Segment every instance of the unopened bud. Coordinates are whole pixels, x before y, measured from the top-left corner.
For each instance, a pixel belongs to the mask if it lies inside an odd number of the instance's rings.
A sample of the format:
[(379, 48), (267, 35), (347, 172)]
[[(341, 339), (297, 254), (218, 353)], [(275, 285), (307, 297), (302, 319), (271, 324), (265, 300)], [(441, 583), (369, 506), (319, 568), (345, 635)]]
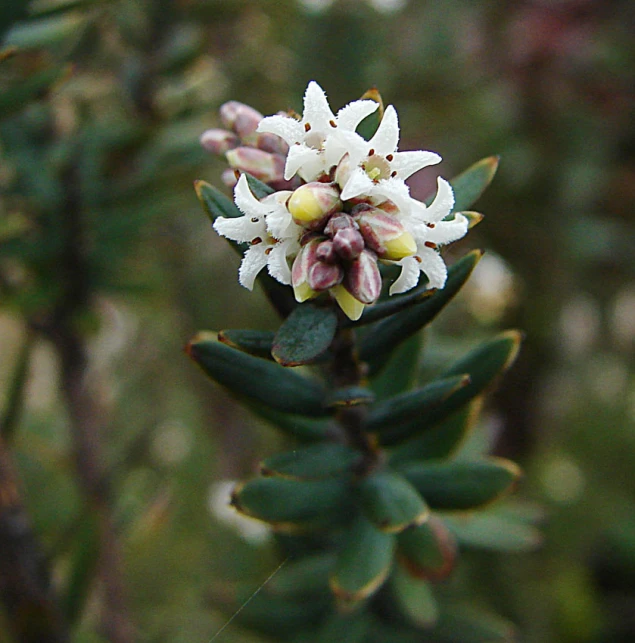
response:
[(255, 144), (258, 149), (269, 152), (279, 154), (286, 157), (289, 150), (289, 146), (283, 138), (271, 133), (258, 133)]
[(353, 321), (358, 320), (362, 315), (365, 305), (350, 294), (343, 285), (337, 285), (329, 291), (335, 298), (338, 304), (347, 317)]
[(233, 130), (240, 138), (244, 138), (254, 133), (258, 125), (263, 118), (262, 114), (253, 108), (247, 105), (237, 101), (230, 101), (225, 103), (221, 106), (219, 111), (221, 120), (225, 126)]
[(293, 192), (287, 204), (288, 209), (296, 223), (311, 228), (319, 227), (327, 217), (341, 208), (341, 202), (339, 198), (339, 190), (330, 184), (315, 182), (311, 182), (300, 187)]
[(355, 217), (367, 246), (373, 250), (383, 259), (398, 260), (414, 254), (417, 248), (415, 240), (398, 219), (377, 208), (370, 210), (365, 210)]
[(334, 214), (329, 220), (324, 229), (325, 234), (332, 237), (336, 234), (338, 230), (346, 228), (353, 228), (357, 229), (357, 225), (354, 221), (353, 217), (343, 212)]
[(236, 171), (230, 168), (227, 168), (222, 172), (221, 177), (222, 182), (228, 187), (233, 189), (239, 180), (236, 176)]
[(381, 275), (377, 263), (377, 259), (374, 253), (365, 249), (351, 264), (346, 272), (344, 284), (347, 290), (352, 294), (354, 298), (365, 304), (370, 304), (375, 302), (379, 297), (381, 290)]
[(319, 239), (314, 239), (305, 244), (300, 250), (294, 261), (292, 268), (292, 284), (295, 298), (300, 303), (312, 298), (316, 297), (319, 293), (311, 288), (309, 281), (309, 269), (317, 262), (316, 251), (320, 241)]
[(317, 246), (316, 255), (319, 260), (326, 263), (336, 263), (338, 260), (338, 256), (334, 248), (333, 242), (330, 240), (323, 241)]
[(337, 264), (329, 264), (318, 261), (309, 268), (308, 280), (309, 286), (314, 290), (320, 292), (328, 289), (341, 283), (344, 276), (344, 272), (341, 266)]
[(239, 146), (240, 142), (239, 138), (231, 132), (221, 129), (208, 129), (200, 136), (200, 143), (205, 150), (214, 154), (221, 155), (226, 153), (227, 151)]
[(243, 146), (230, 150), (226, 153), (226, 159), (231, 167), (250, 174), (256, 178), (264, 182), (269, 182), (279, 180), (283, 178), (285, 161), (283, 157), (260, 150), (255, 148)]
[(333, 247), (336, 253), (345, 260), (352, 260), (358, 257), (364, 248), (365, 244), (364, 239), (358, 230), (352, 227), (348, 227), (337, 231), (333, 238)]

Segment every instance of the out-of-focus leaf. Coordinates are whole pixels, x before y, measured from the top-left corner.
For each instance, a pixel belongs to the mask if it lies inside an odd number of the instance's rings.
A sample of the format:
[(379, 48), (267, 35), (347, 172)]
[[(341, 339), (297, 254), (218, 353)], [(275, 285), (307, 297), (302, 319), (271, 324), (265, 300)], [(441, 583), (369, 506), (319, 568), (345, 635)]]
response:
[(272, 359), (271, 351), (275, 334), (274, 332), (268, 331), (230, 329), (221, 331), (218, 334), (219, 341), (231, 347), (246, 353), (267, 359)]
[(492, 181), (497, 170), (499, 162), (499, 157), (495, 156), (491, 156), (483, 159), (474, 164), (450, 181), (454, 191), (455, 202), (454, 207), (455, 212), (466, 210), (474, 204)]
[(225, 195), (215, 187), (204, 181), (200, 180), (195, 180), (194, 185), (197, 196), (205, 211), (213, 223), (219, 217), (235, 218), (243, 216), (243, 214), (229, 197)]
[(410, 390), (416, 380), (422, 339), (419, 334), (415, 334), (396, 348), (393, 352), (387, 364), (376, 377), (371, 380), (370, 385), (378, 400), (382, 401)]
[(88, 15), (78, 12), (69, 12), (58, 15), (54, 15), (38, 19), (21, 22), (14, 25), (6, 35), (3, 44), (7, 46), (15, 46), (21, 49), (27, 49), (46, 48), (61, 44), (77, 38), (81, 33), (86, 25)]
[(425, 629), (432, 627), (438, 618), (438, 606), (431, 586), (426, 580), (409, 575), (400, 565), (396, 565), (391, 578), (391, 588), (401, 611), (404, 615), (414, 626)]
[(277, 476), (270, 477), (258, 477), (238, 486), (232, 494), (231, 504), (240, 512), (272, 524), (273, 528), (283, 530), (297, 526), (320, 524), (331, 521), (350, 510), (352, 495), (348, 481), (342, 478), (329, 478), (322, 480), (301, 481)]
[(262, 404), (251, 403), (249, 406), (255, 414), (272, 424), (284, 433), (291, 437), (303, 442), (314, 442), (336, 437), (338, 434), (333, 427), (331, 421), (327, 419), (320, 419), (278, 411)]
[(326, 405), (330, 407), (337, 408), (356, 406), (363, 404), (371, 404), (374, 400), (374, 395), (372, 391), (364, 387), (358, 386), (353, 386), (334, 389), (327, 394)]
[(388, 574), (392, 564), (395, 541), (394, 535), (383, 532), (378, 529), (363, 516), (358, 516), (350, 526), (345, 534), (342, 548), (338, 553), (337, 561), (330, 580), (330, 586), (338, 600), (347, 605), (353, 605), (367, 598), (380, 588)]
[(33, 337), (28, 334), (19, 354), (12, 378), (6, 394), (6, 402), (0, 418), (0, 438), (8, 443), (12, 440), (19, 420), (23, 402), (28, 375), (28, 371), (33, 343)]
[(484, 612), (466, 604), (466, 605), (447, 606), (441, 611), (439, 620), (433, 632), (442, 640), (454, 643), (512, 643), (517, 640), (514, 626), (503, 618)]
[(272, 456), (264, 461), (260, 466), (262, 475), (277, 475), (285, 477), (300, 479), (317, 479), (350, 472), (361, 456), (359, 452), (343, 444), (328, 442), (324, 442), (296, 449)]
[(457, 548), (455, 538), (445, 525), (442, 519), (433, 514), (427, 522), (410, 528), (398, 535), (397, 539), (398, 549), (397, 554), (407, 573), (417, 578), (439, 581), (447, 577), (454, 568), (457, 556)]
[(343, 613), (336, 612), (329, 616), (311, 640), (317, 643), (332, 643), (336, 642), (357, 643), (365, 643), (368, 631), (372, 626), (372, 622), (367, 614), (363, 612)]
[(283, 567), (271, 579), (267, 584), (267, 592), (271, 595), (290, 599), (307, 598), (317, 595), (319, 596), (329, 592), (328, 585), (329, 575), (335, 563), (335, 554), (331, 552), (325, 552), (301, 557), (297, 559), (290, 558)]
[(429, 509), (414, 486), (407, 481), (404, 477), (396, 473), (388, 471), (378, 471), (362, 479), (358, 485), (360, 504), (367, 518), (379, 529), (387, 533), (398, 533), (410, 526), (423, 523), (429, 516)]
[(447, 281), (443, 289), (436, 291), (433, 295), (414, 305), (377, 323), (364, 338), (361, 345), (360, 356), (362, 360), (368, 362), (372, 373), (376, 372), (383, 366), (394, 349), (400, 344), (433, 320), (436, 316), (458, 292), (469, 277), (482, 255), (481, 251), (472, 251), (460, 260), (449, 269)]
[(321, 385), (275, 363), (238, 351), (218, 342), (215, 333), (199, 333), (186, 347), (187, 353), (211, 378), (226, 387), (236, 395), (248, 398), (282, 412), (311, 416), (325, 415), (327, 412), (324, 406), (324, 391)]
[(275, 360), (284, 366), (295, 366), (310, 363), (327, 351), (335, 335), (338, 321), (336, 310), (331, 306), (317, 306), (313, 304), (304, 304), (299, 306), (289, 315), (276, 334), (273, 345), (272, 354)]

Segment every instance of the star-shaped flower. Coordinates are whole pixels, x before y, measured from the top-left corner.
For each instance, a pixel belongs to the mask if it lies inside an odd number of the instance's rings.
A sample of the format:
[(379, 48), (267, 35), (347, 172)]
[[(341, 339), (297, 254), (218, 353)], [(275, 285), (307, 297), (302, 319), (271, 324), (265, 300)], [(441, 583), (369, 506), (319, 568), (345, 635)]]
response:
[(252, 291), (257, 274), (266, 266), (270, 275), (283, 284), (291, 284), (291, 271), (287, 260), (287, 256), (296, 254), (299, 249), (299, 239), (303, 231), (293, 220), (285, 204), (292, 192), (286, 191), (276, 192), (259, 201), (252, 193), (245, 175), (241, 175), (234, 191), (235, 203), (245, 216), (234, 218), (217, 217), (213, 227), (220, 235), (240, 243), (248, 243), (249, 247), (245, 252), (239, 271), (239, 283)]
[(447, 268), (439, 252), (439, 248), (464, 236), (468, 229), (468, 219), (458, 212), (452, 220), (444, 220), (451, 212), (454, 205), (454, 197), (452, 188), (448, 182), (439, 177), (437, 194), (429, 208), (419, 202), (414, 202), (419, 205), (411, 210), (411, 216), (403, 219), (404, 225), (414, 238), (417, 246), (415, 253), (396, 262), (402, 269), (400, 275), (390, 288), (389, 295), (406, 292), (416, 286), (422, 272), (428, 277), (428, 288), (442, 288), (445, 284), (447, 276)]
[(324, 92), (315, 81), (310, 81), (304, 96), (304, 110), (301, 120), (280, 114), (263, 118), (258, 127), (258, 132), (276, 134), (286, 141), (290, 147), (286, 162), (284, 178), (289, 181), (296, 173), (307, 182), (313, 181), (337, 165), (347, 151), (346, 139), (335, 134), (341, 132), (353, 133), (363, 119), (378, 109), (378, 103), (372, 100), (357, 100), (340, 109), (335, 116), (331, 110)]

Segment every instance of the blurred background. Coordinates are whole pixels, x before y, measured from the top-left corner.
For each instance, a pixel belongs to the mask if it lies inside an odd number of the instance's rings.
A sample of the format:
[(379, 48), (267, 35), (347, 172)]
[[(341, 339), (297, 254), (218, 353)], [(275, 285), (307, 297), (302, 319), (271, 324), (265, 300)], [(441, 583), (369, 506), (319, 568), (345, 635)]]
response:
[[(527, 333), (520, 358), (487, 406), (481, 429), (499, 454), (517, 459), (527, 472), (518, 496), (540, 516), (543, 544), (532, 553), (470, 554), (459, 571), (474, 598), (517, 624), (522, 642), (627, 642), (635, 639), (635, 4), (626, 0), (367, 0), (41, 0), (14, 2), (1, 3), (0, 135), (0, 643), (14, 641), (10, 632), (31, 630), (31, 641), (65, 640), (65, 622), (72, 622), (72, 641), (207, 642), (227, 619), (212, 600), (239, 579), (261, 583), (278, 563), (266, 533), (230, 522), (223, 510), (226, 481), (251, 475), (258, 460), (285, 444), (273, 429), (251, 418), (189, 363), (181, 348), (198, 329), (276, 328), (276, 319), (260, 293), (251, 294), (237, 284), (238, 259), (210, 227), (191, 185), (198, 178), (219, 186), (223, 163), (203, 151), (197, 140), (205, 129), (219, 126), (217, 108), (230, 98), (250, 104), (265, 114), (302, 106), (302, 93), (311, 78), (323, 85), (334, 111), (375, 86), (400, 115), (401, 149), (432, 149), (444, 157), (438, 171), (448, 179), (484, 156), (501, 155), (499, 174), (476, 208), (487, 216), (447, 257), (449, 261), (478, 246), (487, 252), (464, 292), (438, 319), (421, 358), (429, 365), (442, 365), (500, 329), (516, 327)], [(435, 184), (435, 167), (410, 179), (413, 196), (424, 199)], [(260, 639), (234, 624), (217, 641), (256, 643)], [(39, 622), (57, 623), (59, 639), (37, 634)]]

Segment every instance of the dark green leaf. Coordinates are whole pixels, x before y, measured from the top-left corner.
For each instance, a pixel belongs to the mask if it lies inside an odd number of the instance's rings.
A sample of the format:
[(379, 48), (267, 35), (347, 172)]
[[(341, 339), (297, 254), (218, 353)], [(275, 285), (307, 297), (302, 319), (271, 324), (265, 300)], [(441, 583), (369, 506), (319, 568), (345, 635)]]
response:
[(358, 489), (361, 506), (367, 518), (380, 530), (389, 533), (398, 533), (411, 525), (423, 523), (429, 516), (428, 508), (415, 488), (402, 476), (393, 472), (380, 471), (363, 478), (358, 485)]
[(441, 613), (438, 624), (433, 631), (435, 635), (450, 643), (512, 643), (517, 640), (515, 631), (512, 624), (500, 617), (483, 612), (468, 604), (445, 608)]
[(350, 483), (341, 478), (330, 478), (322, 480), (301, 481), (275, 476), (270, 477), (260, 477), (238, 486), (232, 495), (232, 505), (240, 512), (270, 523), (276, 528), (283, 530), (299, 526), (329, 523), (341, 515), (345, 516), (350, 509), (352, 499)]
[(324, 442), (300, 448), (270, 457), (261, 464), (261, 471), (263, 475), (277, 475), (300, 479), (317, 479), (350, 472), (362, 455), (346, 445), (332, 442)]
[(374, 401), (374, 393), (365, 387), (357, 386), (338, 388), (328, 393), (326, 401), (327, 406), (336, 408), (356, 406), (363, 404), (372, 404)]
[(272, 350), (272, 354), (275, 360), (284, 366), (295, 366), (310, 363), (327, 351), (335, 335), (337, 327), (337, 314), (335, 308), (331, 306), (317, 306), (313, 304), (304, 304), (296, 307), (279, 329), (275, 337)]
[(452, 534), (444, 524), (443, 520), (433, 514), (427, 522), (410, 528), (399, 534), (397, 538), (398, 556), (408, 574), (417, 578), (438, 581), (447, 577), (453, 569), (456, 562), (457, 552), (456, 542)]
[(343, 546), (338, 554), (336, 565), (330, 580), (331, 588), (339, 601), (346, 605), (354, 604), (365, 599), (378, 590), (385, 580), (391, 568), (395, 543), (394, 535), (383, 532), (379, 530), (363, 516), (358, 516), (350, 526), (344, 538)]
[(261, 404), (250, 403), (249, 408), (257, 415), (273, 425), (284, 433), (302, 442), (311, 442), (320, 441), (336, 437), (340, 434), (333, 426), (332, 420), (326, 419), (319, 419), (300, 415), (281, 412)]
[(39, 19), (20, 22), (14, 25), (6, 35), (2, 45), (9, 46), (14, 46), (20, 49), (29, 49), (54, 46), (61, 43), (66, 44), (69, 39), (77, 38), (86, 24), (86, 14), (75, 12), (68, 12), (63, 14), (51, 16)]
[(273, 577), (267, 584), (267, 591), (270, 595), (284, 598), (295, 599), (322, 595), (328, 591), (328, 579), (335, 562), (335, 554), (330, 552), (307, 555), (297, 559), (290, 559)]
[(218, 332), (218, 340), (233, 348), (258, 357), (269, 359), (273, 359), (271, 353), (275, 333), (270, 331), (244, 330), (231, 329)]
[(323, 403), (324, 399), (324, 391), (321, 385), (275, 363), (238, 351), (218, 342), (215, 333), (200, 333), (186, 347), (187, 352), (211, 378), (226, 387), (236, 395), (243, 396), (282, 412), (311, 416), (321, 416), (327, 413)]
[(411, 463), (399, 468), (402, 473), (422, 495), (432, 508), (452, 510), (471, 509), (492, 502), (511, 489), (521, 475), (520, 469), (513, 462), (500, 458), (490, 458), (473, 462), (467, 461)]
[(379, 92), (375, 87), (365, 92), (362, 96), (360, 100), (372, 100), (378, 103), (379, 105), (378, 109), (361, 121), (356, 131), (366, 140), (370, 140), (375, 133), (383, 117), (384, 111), (384, 106), (382, 98)]
[(310, 640), (315, 643), (333, 643), (337, 642), (348, 643), (364, 643), (367, 639), (366, 637), (369, 630), (373, 625), (367, 613), (362, 612), (344, 613), (340, 613), (336, 612), (328, 616), (324, 623)]
[(225, 195), (216, 188), (205, 181), (199, 180), (195, 180), (194, 185), (197, 196), (205, 211), (213, 223), (219, 217), (236, 218), (244, 215), (229, 197)]
[[(464, 374), (434, 381), (419, 389), (402, 394), (375, 405), (370, 412), (365, 425), (365, 429), (370, 432), (378, 432), (382, 444), (392, 444), (412, 435), (409, 427), (426, 427), (427, 419), (433, 409), (469, 383), (469, 377)], [(406, 431), (400, 427), (406, 422)]]
[(378, 400), (382, 401), (395, 396), (411, 389), (417, 377), (422, 338), (420, 334), (416, 334), (395, 348), (387, 364), (376, 377), (372, 379), (370, 385)]
[(483, 159), (474, 164), (450, 181), (454, 191), (455, 202), (454, 207), (455, 212), (466, 210), (474, 204), (492, 181), (498, 167), (499, 161), (499, 156), (491, 156)]
[(460, 260), (449, 269), (447, 281), (443, 289), (436, 291), (433, 295), (414, 305), (377, 323), (364, 338), (361, 345), (360, 356), (362, 360), (368, 362), (372, 374), (378, 371), (386, 362), (393, 350), (400, 344), (433, 320), (436, 316), (457, 293), (467, 280), (482, 255), (481, 251), (472, 251)]
[(438, 618), (438, 606), (431, 585), (424, 579), (416, 578), (405, 572), (400, 565), (396, 565), (391, 578), (391, 585), (392, 591), (403, 614), (414, 626), (425, 629), (432, 627)]
[(6, 392), (6, 402), (0, 418), (0, 439), (8, 443), (12, 440), (19, 421), (25, 395), (25, 390), (29, 373), (28, 370), (34, 338), (29, 332), (20, 351), (11, 381)]
[(255, 197), (260, 200), (273, 193), (274, 189), (248, 173), (245, 173), (250, 188)]

